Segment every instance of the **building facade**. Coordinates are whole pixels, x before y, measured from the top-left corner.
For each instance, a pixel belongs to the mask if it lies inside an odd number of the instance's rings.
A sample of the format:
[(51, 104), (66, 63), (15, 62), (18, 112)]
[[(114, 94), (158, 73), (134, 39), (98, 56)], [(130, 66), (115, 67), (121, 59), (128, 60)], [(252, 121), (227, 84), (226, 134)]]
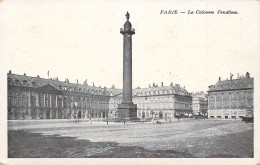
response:
[(20, 75), (12, 74), (10, 71), (8, 74), (8, 119), (11, 120), (34, 119), (62, 119), (83, 118), (104, 118), (107, 116), (109, 109), (109, 93), (107, 89), (93, 86), (88, 86), (86, 81), (84, 84), (77, 84), (71, 83), (67, 80), (63, 82), (56, 79), (45, 79), (38, 77), (30, 77), (25, 75)]
[[(84, 119), (89, 118), (87, 119), (117, 118), (118, 106), (122, 101), (122, 89), (95, 87), (95, 85), (89, 86), (86, 80), (83, 84), (75, 83), (70, 83), (68, 79), (64, 81), (59, 81), (58, 78), (48, 79), (40, 78), (39, 76), (35, 77), (26, 76), (26, 74), (22, 75), (12, 74), (11, 71), (7, 74), (8, 78), (8, 119), (11, 120), (36, 119), (72, 119), (77, 118)], [(146, 88), (139, 88), (133, 89), (133, 100), (134, 104), (137, 104), (137, 118), (171, 118), (175, 116), (175, 114), (192, 114), (192, 98), (191, 94), (177, 84), (168, 86), (163, 86), (163, 84), (159, 87), (155, 83), (152, 87)]]
[(207, 97), (208, 98), (207, 94), (206, 94), (202, 91), (198, 92), (196, 92), (192, 94), (192, 106), (193, 114), (196, 115), (202, 115), (207, 114), (208, 105), (208, 101)]
[[(178, 84), (168, 86), (164, 86), (163, 83), (160, 87), (154, 84), (148, 88), (139, 88), (133, 89), (133, 100), (134, 104), (137, 104), (137, 118), (152, 118), (163, 119), (161, 118), (167, 119), (174, 118), (176, 114), (187, 114), (187, 115), (192, 113), (192, 98), (191, 94), (186, 91), (186, 89), (180, 87), (180, 85)], [(114, 112), (116, 118), (117, 112), (117, 107), (118, 103), (120, 103), (122, 99), (122, 94), (121, 96), (120, 90), (116, 90), (111, 96), (109, 101), (111, 114)]]
[(220, 77), (219, 81), (214, 85), (209, 86), (208, 95), (208, 117), (211, 118), (220, 118), (224, 119), (235, 118), (239, 118), (246, 117), (246, 116), (248, 112), (252, 112), (253, 114), (254, 105), (253, 101), (254, 89), (254, 78), (251, 78), (249, 73), (247, 72), (245, 76), (240, 76), (238, 73), (237, 79), (232, 79), (233, 74), (232, 76), (231, 74), (229, 81), (228, 79), (223, 81), (222, 82)]

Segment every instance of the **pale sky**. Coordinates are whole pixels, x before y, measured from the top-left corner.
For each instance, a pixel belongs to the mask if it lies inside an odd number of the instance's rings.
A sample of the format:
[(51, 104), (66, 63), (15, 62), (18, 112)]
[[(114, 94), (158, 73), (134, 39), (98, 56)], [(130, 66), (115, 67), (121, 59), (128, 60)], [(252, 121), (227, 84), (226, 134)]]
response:
[[(94, 81), (96, 86), (109, 87), (115, 84), (116, 88), (122, 88), (123, 42), (123, 37), (119, 32), (126, 19), (125, 14), (127, 10), (130, 14), (130, 21), (137, 32), (133, 37), (133, 88), (138, 86), (145, 87), (153, 83), (160, 85), (162, 81), (168, 86), (170, 82), (178, 83), (189, 91), (207, 91), (209, 85), (215, 84), (220, 76), (223, 80), (229, 77), (230, 72), (234, 74), (233, 78), (237, 78), (237, 73), (244, 74), (248, 71), (254, 78), (259, 76), (260, 67), (259, 44), (260, 35), (258, 2), (234, 1), (223, 3), (219, 1), (198, 1), (194, 2), (188, 1), (184, 2), (176, 1), (172, 2), (166, 1), (152, 3), (147, 1), (135, 2), (123, 2), (119, 1), (105, 2), (84, 1), (32, 0), (25, 1), (11, 0), (4, 0), (0, 5), (0, 42), (1, 74), (6, 74), (10, 70), (17, 75), (25, 73), (29, 76), (38, 76), (47, 78), (47, 72), (50, 71), (50, 77), (57, 77), (63, 81), (67, 78), (75, 83), (77, 78), (81, 84), (86, 78), (90, 86)], [(159, 14), (161, 10), (176, 10), (180, 11), (197, 10), (237, 10), (239, 15), (190, 15), (186, 14), (168, 15)]]

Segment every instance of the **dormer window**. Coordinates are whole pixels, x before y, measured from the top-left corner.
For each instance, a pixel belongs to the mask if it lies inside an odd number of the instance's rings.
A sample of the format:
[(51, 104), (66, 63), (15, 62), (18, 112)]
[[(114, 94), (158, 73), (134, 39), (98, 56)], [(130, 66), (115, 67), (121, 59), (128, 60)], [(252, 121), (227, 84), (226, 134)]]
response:
[(35, 86), (38, 84), (36, 82), (32, 82), (32, 86), (36, 87)]
[(16, 80), (15, 83), (16, 85), (20, 85), (20, 81), (18, 80)]
[(10, 78), (8, 78), (8, 85), (10, 85), (12, 81), (12, 79)]
[(27, 80), (23, 80), (23, 85), (27, 85)]

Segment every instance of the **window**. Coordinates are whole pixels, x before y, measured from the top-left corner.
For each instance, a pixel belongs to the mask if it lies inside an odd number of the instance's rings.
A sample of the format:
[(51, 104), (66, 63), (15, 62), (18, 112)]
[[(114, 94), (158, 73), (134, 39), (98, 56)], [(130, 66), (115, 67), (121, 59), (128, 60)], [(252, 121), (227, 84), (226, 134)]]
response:
[(23, 98), (22, 100), (22, 104), (23, 106), (27, 106), (28, 105), (28, 101), (27, 98)]
[(8, 84), (9, 86), (12, 82), (12, 79), (10, 78), (8, 78)]
[(21, 98), (17, 97), (15, 99), (15, 105), (20, 105), (20, 99)]
[(27, 85), (27, 80), (23, 80), (23, 85)]
[(210, 104), (209, 103), (210, 108), (215, 108), (215, 100), (210, 100), (209, 102)]
[(32, 97), (32, 103), (31, 101), (32, 105), (32, 106), (36, 106), (36, 98), (34, 97)]
[(32, 86), (36, 87), (34, 86), (36, 86), (36, 82), (32, 82)]
[(46, 100), (46, 107), (49, 107), (50, 105), (50, 101), (48, 97)]
[(20, 85), (20, 81), (18, 80), (16, 80), (15, 83), (16, 85)]
[(8, 96), (8, 105), (12, 105), (12, 97), (10, 96)]

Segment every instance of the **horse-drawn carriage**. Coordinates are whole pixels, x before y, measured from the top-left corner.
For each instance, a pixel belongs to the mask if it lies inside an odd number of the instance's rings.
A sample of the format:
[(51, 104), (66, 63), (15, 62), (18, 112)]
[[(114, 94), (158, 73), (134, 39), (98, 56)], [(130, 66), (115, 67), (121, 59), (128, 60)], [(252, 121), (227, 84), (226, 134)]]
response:
[(249, 123), (253, 123), (254, 115), (253, 114), (253, 110), (248, 110), (246, 111), (246, 115), (247, 116), (243, 117), (243, 121), (247, 122), (245, 123), (251, 122)]

